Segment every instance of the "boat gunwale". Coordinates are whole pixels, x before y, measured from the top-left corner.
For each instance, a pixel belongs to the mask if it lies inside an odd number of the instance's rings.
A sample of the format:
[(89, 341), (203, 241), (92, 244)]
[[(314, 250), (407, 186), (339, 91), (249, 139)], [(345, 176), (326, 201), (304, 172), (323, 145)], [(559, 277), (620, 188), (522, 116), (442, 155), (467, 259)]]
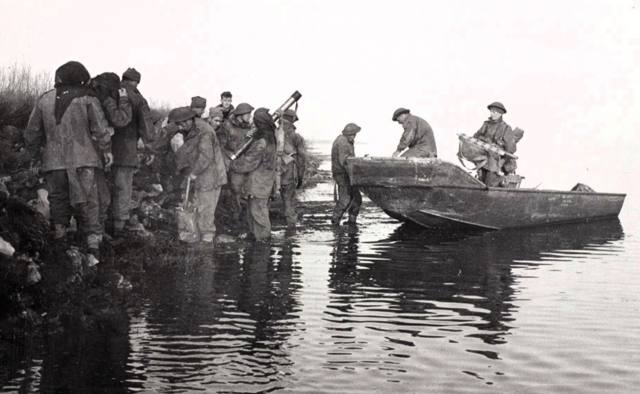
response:
[(410, 185), (386, 184), (382, 182), (378, 183), (359, 183), (351, 181), (351, 185), (359, 187), (372, 187), (393, 188), (395, 189), (404, 187), (421, 188), (429, 188), (434, 189), (438, 188), (443, 189), (466, 189), (476, 191), (484, 191), (482, 192), (494, 191), (506, 193), (531, 193), (554, 194), (567, 194), (576, 195), (599, 196), (621, 197), (626, 199), (627, 193), (588, 192), (576, 191), (567, 191), (547, 189), (537, 189), (523, 188), (517, 189), (493, 187), (474, 187), (468, 186), (446, 185), (410, 184)]

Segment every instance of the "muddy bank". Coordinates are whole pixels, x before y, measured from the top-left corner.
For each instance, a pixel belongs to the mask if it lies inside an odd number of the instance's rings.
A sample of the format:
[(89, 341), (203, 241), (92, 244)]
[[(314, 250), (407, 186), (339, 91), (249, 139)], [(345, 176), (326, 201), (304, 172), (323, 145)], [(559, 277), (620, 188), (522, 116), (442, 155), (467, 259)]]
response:
[[(160, 182), (165, 174), (154, 172), (152, 167), (144, 167), (136, 174), (133, 207), (133, 215), (145, 226), (146, 231), (133, 234), (123, 242), (103, 241), (99, 265), (80, 248), (72, 245), (81, 245), (79, 234), (70, 231), (65, 242), (54, 242), (49, 231), (49, 224), (46, 218), (48, 208), (38, 196), (37, 190), (45, 187), (41, 175), (36, 172), (28, 172), (24, 164), (4, 171), (6, 190), (0, 192), (0, 237), (13, 248), (13, 253), (0, 254), (0, 349), (1, 357), (16, 357), (17, 349), (25, 349), (34, 338), (51, 340), (70, 332), (89, 332), (107, 327), (118, 327), (126, 316), (126, 308), (139, 301), (136, 295), (143, 291), (147, 278), (155, 271), (174, 264), (192, 264), (212, 249), (184, 245), (176, 239), (175, 206), (181, 199), (181, 188), (162, 190), (155, 181)], [(230, 194), (224, 191), (217, 212), (218, 233), (222, 234), (214, 248), (231, 249), (248, 246), (246, 242), (235, 239), (236, 227), (229, 214)], [(326, 182), (330, 174), (320, 169), (321, 157), (311, 152), (301, 196), (318, 183)], [(272, 202), (272, 217), (275, 231), (284, 226), (284, 217), (281, 212), (281, 202), (277, 199)], [(327, 209), (302, 202), (299, 207), (299, 215), (313, 215)], [(3, 359), (0, 365), (12, 365), (9, 360)]]

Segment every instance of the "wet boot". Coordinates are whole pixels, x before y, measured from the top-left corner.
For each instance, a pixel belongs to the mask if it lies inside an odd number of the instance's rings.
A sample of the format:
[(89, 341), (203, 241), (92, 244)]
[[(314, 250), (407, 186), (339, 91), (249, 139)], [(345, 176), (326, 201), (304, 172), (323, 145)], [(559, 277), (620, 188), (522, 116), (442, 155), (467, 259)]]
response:
[(349, 215), (349, 218), (347, 224), (351, 226), (355, 226), (357, 225), (356, 220), (357, 220), (357, 216), (355, 215)]

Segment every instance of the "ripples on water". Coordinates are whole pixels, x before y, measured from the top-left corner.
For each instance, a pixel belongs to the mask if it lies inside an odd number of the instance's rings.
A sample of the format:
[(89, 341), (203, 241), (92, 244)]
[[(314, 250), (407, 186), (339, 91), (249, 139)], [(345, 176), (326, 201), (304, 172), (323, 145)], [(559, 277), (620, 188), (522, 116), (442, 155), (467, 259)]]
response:
[(369, 205), (358, 229), (329, 227), (327, 206), (304, 218), (308, 228), (287, 241), (280, 231), (271, 244), (202, 254), (186, 251), (173, 266), (148, 277), (141, 305), (128, 311), (128, 318), (105, 323), (99, 332), (72, 331), (48, 339), (40, 348), (22, 350), (2, 372), (3, 392), (55, 392), (56, 387), (75, 387), (77, 392), (91, 392), (87, 387), (102, 387), (104, 392), (261, 392), (282, 390), (296, 392), (497, 392), (632, 392), (639, 383), (640, 346), (636, 342), (640, 304), (636, 289), (640, 283), (636, 239), (625, 237), (619, 221), (464, 235), (444, 235), (397, 224)]

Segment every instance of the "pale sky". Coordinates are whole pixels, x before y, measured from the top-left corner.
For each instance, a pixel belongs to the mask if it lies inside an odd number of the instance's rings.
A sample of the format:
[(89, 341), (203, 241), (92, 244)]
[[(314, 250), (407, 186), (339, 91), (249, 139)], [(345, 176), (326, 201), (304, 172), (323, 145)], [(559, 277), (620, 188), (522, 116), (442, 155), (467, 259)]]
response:
[(357, 154), (391, 155), (401, 134), (401, 126), (391, 121), (392, 112), (401, 105), (427, 120), (434, 129), (440, 157), (454, 161), (457, 150), (457, 132), (474, 133), (488, 115), (486, 104), (500, 100), (509, 109), (505, 121), (526, 131), (518, 150), (520, 170), (528, 186), (567, 188), (582, 180), (599, 191), (635, 191), (640, 167), (635, 150), (640, 146), (636, 133), (640, 125), (640, 0), (578, 1), (368, 1), (225, 1), (207, 0), (177, 1), (56, 1), (0, 0), (2, 24), (0, 66), (23, 62), (37, 71), (52, 72), (67, 60), (80, 60), (93, 75), (106, 71), (121, 73), (131, 65), (143, 73), (140, 89), (151, 103), (165, 103), (171, 106), (187, 105), (194, 94), (208, 98), (208, 107), (218, 103), (220, 91), (232, 90), (235, 104), (243, 101), (274, 109), (295, 90), (301, 91), (299, 131), (308, 139), (334, 139), (348, 121), (358, 123), (363, 129), (355, 143)]

